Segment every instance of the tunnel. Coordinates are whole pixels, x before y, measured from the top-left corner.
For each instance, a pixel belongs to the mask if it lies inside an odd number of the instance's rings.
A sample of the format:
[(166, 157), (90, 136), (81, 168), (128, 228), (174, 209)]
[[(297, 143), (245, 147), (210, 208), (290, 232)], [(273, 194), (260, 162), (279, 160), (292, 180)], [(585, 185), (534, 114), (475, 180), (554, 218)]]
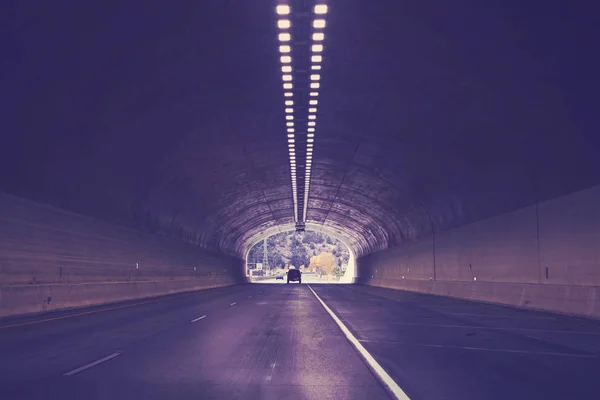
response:
[[(456, 1), (331, 0), (209, 1), (6, 1), (1, 5), (0, 108), (0, 340), (7, 362), (0, 362), (0, 388), (8, 387), (7, 398), (39, 398), (25, 376), (38, 377), (57, 390), (108, 398), (144, 393), (151, 398), (184, 398), (205, 389), (207, 398), (286, 398), (371, 398), (537, 398), (590, 398), (600, 388), (590, 374), (598, 370), (600, 299), (600, 77), (598, 6), (592, 2)], [(269, 236), (290, 230), (323, 232), (347, 244), (357, 265), (352, 286), (249, 284), (245, 271), (249, 248)], [(255, 349), (236, 366), (248, 372), (251, 357), (270, 360), (264, 381), (234, 373), (233, 364), (197, 382), (183, 372), (176, 378), (165, 365), (134, 378), (111, 374), (109, 364), (150, 365), (151, 359), (126, 360), (130, 351), (109, 344), (112, 333), (128, 344), (137, 333), (155, 330), (170, 343), (181, 341), (211, 359), (215, 348)], [(333, 373), (288, 376), (278, 371), (298, 367), (282, 355), (294, 347), (312, 349), (311, 331), (336, 335), (354, 352), (330, 365), (344, 376), (361, 375), (357, 388)], [(216, 343), (213, 349), (190, 333), (157, 330), (181, 317)], [(237, 317), (209, 324), (216, 299), (224, 299), (222, 313), (241, 312)], [(510, 357), (509, 372), (493, 380), (477, 374), (503, 369), (493, 352)], [(382, 331), (418, 328), (429, 333), (391, 340)], [(56, 359), (57, 348), (42, 347), (46, 338), (73, 344), (73, 350)], [(265, 337), (300, 341), (272, 354)], [(115, 314), (108, 330), (77, 322)], [(50, 371), (33, 370), (24, 355), (31, 350)], [(415, 337), (427, 338), (433, 328), (443, 339), (406, 347)], [(122, 334), (117, 318), (139, 324)], [(540, 388), (544, 376), (563, 375), (563, 379)], [(93, 350), (78, 335), (95, 332)], [(235, 376), (232, 392), (221, 388), (226, 376)], [(445, 347), (454, 328), (461, 338)], [(410, 367), (394, 364), (407, 358), (417, 360)], [(428, 376), (440, 381), (437, 390), (426, 383)], [(158, 350), (149, 350), (158, 359), (169, 358)], [(97, 369), (91, 383), (81, 378)], [(97, 358), (104, 361), (79, 371)], [(104, 377), (115, 385), (101, 388)], [(158, 379), (141, 390), (143, 381)]]

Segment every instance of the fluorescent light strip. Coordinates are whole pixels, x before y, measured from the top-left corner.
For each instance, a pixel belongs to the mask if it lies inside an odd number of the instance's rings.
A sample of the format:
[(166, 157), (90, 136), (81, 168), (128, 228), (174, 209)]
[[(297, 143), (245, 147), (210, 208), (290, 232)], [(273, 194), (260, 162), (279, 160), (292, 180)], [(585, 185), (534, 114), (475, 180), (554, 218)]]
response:
[[(294, 208), (294, 220), (298, 222), (298, 196), (297, 192), (296, 157), (294, 143), (295, 141), (293, 116), (294, 110), (294, 101), (290, 98), (294, 98), (292, 79), (293, 81), (292, 70), (292, 59), (291, 55), (292, 49), (292, 38), (291, 33), (287, 30), (291, 28), (291, 19), (288, 17), (291, 12), (291, 7), (287, 4), (280, 4), (275, 7), (276, 14), (280, 16), (285, 16), (277, 20), (277, 25), (280, 31), (277, 36), (280, 43), (278, 49), (281, 54), (280, 59), (284, 93), (285, 103), (286, 122), (290, 163), (290, 175), (292, 187), (292, 192)], [(322, 10), (322, 5), (317, 5), (315, 8), (315, 14), (323, 14), (318, 10), (319, 6)]]

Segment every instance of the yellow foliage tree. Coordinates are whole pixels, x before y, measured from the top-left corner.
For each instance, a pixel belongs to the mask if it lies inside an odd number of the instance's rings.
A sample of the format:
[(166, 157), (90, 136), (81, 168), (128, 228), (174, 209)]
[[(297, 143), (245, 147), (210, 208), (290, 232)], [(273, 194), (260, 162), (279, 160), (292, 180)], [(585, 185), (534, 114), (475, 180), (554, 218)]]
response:
[(335, 269), (336, 265), (336, 259), (331, 253), (327, 252), (322, 252), (315, 256), (311, 257), (310, 262), (310, 268), (317, 268), (321, 270), (324, 274), (328, 275), (332, 275)]

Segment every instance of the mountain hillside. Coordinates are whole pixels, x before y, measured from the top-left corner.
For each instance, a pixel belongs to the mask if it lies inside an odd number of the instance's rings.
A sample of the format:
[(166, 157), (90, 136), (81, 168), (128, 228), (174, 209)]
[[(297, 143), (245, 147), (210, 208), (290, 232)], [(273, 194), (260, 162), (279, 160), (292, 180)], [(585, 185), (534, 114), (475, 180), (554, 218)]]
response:
[[(338, 240), (322, 233), (309, 231), (299, 234), (294, 231), (277, 234), (267, 238), (268, 269), (272, 269), (293, 266), (297, 268), (305, 267), (311, 270), (329, 275), (341, 275), (348, 264), (349, 254), (348, 248)], [(255, 267), (256, 263), (264, 263), (264, 241), (260, 241), (250, 250), (248, 258), (248, 265), (251, 269)]]

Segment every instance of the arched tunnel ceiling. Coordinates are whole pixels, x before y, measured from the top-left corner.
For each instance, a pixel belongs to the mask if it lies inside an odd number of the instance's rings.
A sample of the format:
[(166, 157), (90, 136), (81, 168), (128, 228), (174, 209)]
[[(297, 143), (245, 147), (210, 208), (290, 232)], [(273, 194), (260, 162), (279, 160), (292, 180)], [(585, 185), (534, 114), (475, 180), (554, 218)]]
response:
[[(293, 213), (276, 36), (275, 2), (258, 0), (162, 1), (8, 1), (3, 2), (0, 18), (6, 33), (2, 35), (0, 128), (0, 190), (95, 217), (240, 256), (257, 237), (292, 225)], [(598, 27), (594, 2), (553, 1), (540, 6), (530, 2), (347, 0), (330, 4), (326, 34), (319, 113), (307, 223), (343, 236), (358, 255), (403, 243), (434, 230), (444, 230), (600, 183), (599, 88)]]

